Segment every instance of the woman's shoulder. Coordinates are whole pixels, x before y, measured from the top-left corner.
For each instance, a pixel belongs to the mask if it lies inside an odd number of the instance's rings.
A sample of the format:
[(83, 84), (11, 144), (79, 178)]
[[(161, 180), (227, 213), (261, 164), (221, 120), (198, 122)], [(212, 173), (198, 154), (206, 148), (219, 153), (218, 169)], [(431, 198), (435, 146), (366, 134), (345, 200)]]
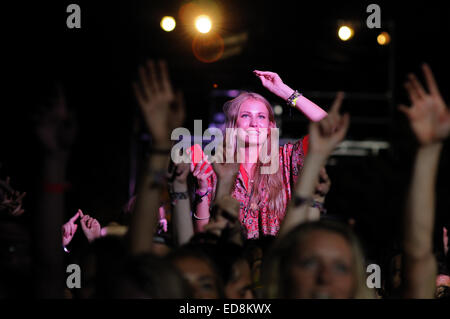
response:
[(284, 145), (280, 145), (280, 152), (286, 153), (286, 152), (290, 154), (294, 151), (301, 151), (305, 156), (306, 154), (308, 149), (309, 143), (309, 135), (306, 135), (301, 138), (297, 140), (287, 140), (282, 144)]

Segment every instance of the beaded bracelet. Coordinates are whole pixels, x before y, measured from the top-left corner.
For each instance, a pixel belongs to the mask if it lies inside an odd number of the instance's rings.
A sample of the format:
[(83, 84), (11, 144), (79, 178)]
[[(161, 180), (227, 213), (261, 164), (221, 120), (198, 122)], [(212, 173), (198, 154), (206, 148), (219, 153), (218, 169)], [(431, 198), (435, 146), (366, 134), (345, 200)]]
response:
[(183, 192), (170, 192), (170, 198), (174, 200), (187, 199), (189, 198), (189, 195), (187, 191)]
[(296, 102), (299, 97), (303, 95), (296, 90), (292, 93), (292, 94), (287, 100), (287, 105), (295, 108), (296, 106)]
[(193, 217), (198, 220), (205, 220), (210, 218), (210, 215), (206, 217), (201, 218), (199, 217), (194, 213), (193, 212)]

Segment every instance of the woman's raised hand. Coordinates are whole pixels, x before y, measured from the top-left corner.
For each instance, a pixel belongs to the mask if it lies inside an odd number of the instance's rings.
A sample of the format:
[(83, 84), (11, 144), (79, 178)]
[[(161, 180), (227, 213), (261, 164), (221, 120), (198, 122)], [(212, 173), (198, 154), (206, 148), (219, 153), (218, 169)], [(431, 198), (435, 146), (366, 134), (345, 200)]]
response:
[(262, 71), (254, 70), (253, 73), (260, 79), (263, 86), (271, 92), (276, 95), (285, 100), (286, 100), (291, 96), (294, 91), (285, 84), (283, 82), (278, 74), (273, 72), (267, 71)]
[(207, 191), (209, 186), (208, 179), (214, 172), (210, 163), (205, 159), (204, 159), (195, 165), (193, 163), (191, 163), (191, 168), (193, 176), (197, 179), (198, 185), (198, 190), (203, 193)]

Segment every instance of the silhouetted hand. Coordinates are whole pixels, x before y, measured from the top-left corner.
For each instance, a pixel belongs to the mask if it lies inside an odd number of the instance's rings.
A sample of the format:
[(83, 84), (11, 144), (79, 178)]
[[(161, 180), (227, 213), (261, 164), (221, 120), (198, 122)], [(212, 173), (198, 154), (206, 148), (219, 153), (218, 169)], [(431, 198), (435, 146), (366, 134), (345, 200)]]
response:
[[(175, 96), (169, 76), (166, 61), (159, 61), (158, 66), (158, 71), (153, 60), (148, 60), (146, 66), (139, 66), (139, 82), (134, 82), (133, 85), (135, 95), (149, 130), (157, 144), (166, 144), (170, 138), (169, 133), (174, 125), (181, 125), (184, 120), (184, 101), (180, 92)], [(171, 104), (175, 102), (175, 108), (171, 109)]]
[(350, 118), (348, 114), (340, 115), (339, 112), (344, 96), (343, 92), (339, 92), (334, 101), (328, 116), (319, 122), (314, 122), (310, 124), (310, 153), (316, 153), (328, 156), (344, 138), (348, 129), (350, 122)]
[(399, 105), (399, 110), (406, 114), (409, 120), (412, 129), (420, 144), (426, 145), (443, 140), (450, 134), (450, 113), (440, 93), (432, 72), (428, 65), (424, 64), (422, 67), (429, 92), (427, 93), (414, 74), (409, 74), (408, 79), (405, 85), (411, 104), (410, 108), (404, 105)]
[(62, 226), (62, 234), (63, 246), (67, 246), (70, 243), (74, 236), (78, 227), (76, 223), (77, 219), (80, 217), (81, 211), (82, 210), (78, 210), (76, 214), (66, 223)]
[(84, 213), (80, 210), (79, 209), (81, 219), (80, 222), (83, 231), (85, 235), (89, 242), (93, 242), (97, 238), (101, 237), (101, 226), (97, 219), (93, 218), (88, 215), (82, 214)]

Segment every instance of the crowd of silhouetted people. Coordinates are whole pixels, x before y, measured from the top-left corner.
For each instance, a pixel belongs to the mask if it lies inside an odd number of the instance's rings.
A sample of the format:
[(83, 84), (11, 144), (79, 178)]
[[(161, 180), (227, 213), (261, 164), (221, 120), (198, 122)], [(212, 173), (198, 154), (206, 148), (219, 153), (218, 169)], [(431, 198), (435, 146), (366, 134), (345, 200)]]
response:
[[(123, 207), (122, 216), (103, 226), (92, 211), (66, 212), (65, 194), (69, 189), (66, 171), (72, 145), (80, 128), (75, 125), (75, 115), (68, 109), (62, 86), (58, 87), (50, 105), (35, 117), (35, 132), (43, 154), (36, 205), (33, 215), (24, 222), (25, 206), (22, 199), (33, 190), (14, 189), (14, 176), (0, 180), (0, 297), (5, 298), (124, 298), (293, 299), (450, 298), (450, 282), (447, 232), (444, 228), (443, 251), (437, 253), (433, 246), (433, 234), (435, 223), (435, 187), (443, 141), (450, 135), (450, 110), (443, 99), (429, 65), (422, 65), (426, 86), (411, 73), (404, 85), (411, 105), (400, 105), (399, 110), (403, 112), (417, 141), (417, 147), (408, 190), (398, 229), (402, 238), (388, 254), (380, 272), (369, 279), (367, 255), (352, 225), (328, 217), (325, 199), (333, 182), (327, 174), (326, 165), (331, 154), (344, 139), (352, 117), (339, 111), (346, 98), (340, 91), (327, 111), (284, 83), (277, 73), (254, 70), (254, 74), (269, 92), (286, 101), (286, 107), (295, 109), (309, 119), (309, 132), (296, 142), (279, 145), (274, 112), (267, 99), (255, 92), (244, 92), (224, 103), (225, 125), (222, 131), (223, 143), (215, 152), (221, 160), (213, 160), (201, 145), (190, 145), (185, 149), (175, 151), (170, 133), (184, 124), (186, 111), (182, 94), (173, 89), (166, 62), (151, 60), (138, 68), (138, 78), (133, 84), (136, 101), (151, 138), (148, 155), (143, 158), (135, 193)], [(76, 233), (85, 239), (82, 245), (72, 245)]]

